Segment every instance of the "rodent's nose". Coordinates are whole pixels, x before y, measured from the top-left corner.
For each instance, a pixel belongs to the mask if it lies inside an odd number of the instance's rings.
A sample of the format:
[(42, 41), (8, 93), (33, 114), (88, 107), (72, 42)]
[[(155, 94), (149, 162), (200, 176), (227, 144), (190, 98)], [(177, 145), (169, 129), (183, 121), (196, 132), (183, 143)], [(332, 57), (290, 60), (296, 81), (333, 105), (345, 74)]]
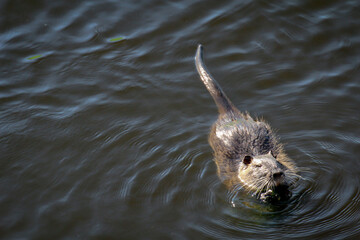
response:
[(278, 172), (273, 174), (273, 179), (276, 180), (280, 179), (284, 174), (283, 172)]

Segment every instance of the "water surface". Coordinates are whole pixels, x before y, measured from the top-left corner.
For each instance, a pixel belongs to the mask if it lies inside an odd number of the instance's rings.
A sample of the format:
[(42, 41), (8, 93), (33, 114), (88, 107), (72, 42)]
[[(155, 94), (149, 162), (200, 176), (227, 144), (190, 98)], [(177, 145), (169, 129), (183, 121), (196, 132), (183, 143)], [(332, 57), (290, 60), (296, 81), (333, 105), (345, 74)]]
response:
[[(289, 239), (356, 239), (360, 237), (360, 83), (360, 3), (356, 1), (159, 1), (70, 1), (24, 1), (3, 0), (0, 4), (0, 234), (1, 239)], [(277, 132), (288, 154), (300, 167), (309, 169), (301, 174), (305, 178), (295, 187), (292, 200), (280, 206), (264, 204), (245, 193), (229, 191), (218, 179), (207, 136), (217, 114), (216, 106), (197, 75), (194, 63), (194, 54), (198, 43), (204, 44), (206, 64), (232, 101), (242, 110), (266, 119)]]

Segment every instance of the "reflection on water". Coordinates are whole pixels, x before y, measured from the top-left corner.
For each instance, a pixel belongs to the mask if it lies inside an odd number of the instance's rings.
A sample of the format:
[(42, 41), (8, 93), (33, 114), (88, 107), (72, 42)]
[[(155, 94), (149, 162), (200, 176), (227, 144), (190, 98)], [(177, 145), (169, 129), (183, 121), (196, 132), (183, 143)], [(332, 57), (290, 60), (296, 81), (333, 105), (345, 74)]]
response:
[[(356, 1), (289, 1), (285, 2), (263, 1), (222, 2), (218, 1), (144, 1), (135, 3), (131, 1), (74, 1), (70, 4), (64, 2), (35, 0), (21, 2), (6, 0), (0, 3), (0, 209), (1, 213), (0, 234), (2, 239), (27, 238), (47, 238), (173, 239), (236, 238), (266, 239), (270, 238), (355, 239), (359, 238), (360, 202), (359, 122), (360, 88), (358, 82), (360, 75), (360, 4)], [(217, 116), (216, 106), (198, 78), (194, 64), (194, 54), (198, 43), (205, 45), (207, 66), (239, 109), (264, 118), (276, 129), (289, 155), (300, 167), (309, 169), (301, 174), (304, 178), (295, 188), (292, 197), (287, 204), (273, 205), (261, 203), (245, 191), (228, 191), (216, 175), (216, 168), (207, 139), (210, 127)]]

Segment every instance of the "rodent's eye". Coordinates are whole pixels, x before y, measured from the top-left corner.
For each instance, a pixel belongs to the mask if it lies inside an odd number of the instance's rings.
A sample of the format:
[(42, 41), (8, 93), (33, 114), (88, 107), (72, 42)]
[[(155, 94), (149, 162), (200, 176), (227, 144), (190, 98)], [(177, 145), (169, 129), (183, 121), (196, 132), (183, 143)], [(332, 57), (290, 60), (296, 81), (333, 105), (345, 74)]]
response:
[(245, 156), (243, 160), (243, 162), (246, 166), (247, 165), (251, 163), (253, 158), (250, 156)]

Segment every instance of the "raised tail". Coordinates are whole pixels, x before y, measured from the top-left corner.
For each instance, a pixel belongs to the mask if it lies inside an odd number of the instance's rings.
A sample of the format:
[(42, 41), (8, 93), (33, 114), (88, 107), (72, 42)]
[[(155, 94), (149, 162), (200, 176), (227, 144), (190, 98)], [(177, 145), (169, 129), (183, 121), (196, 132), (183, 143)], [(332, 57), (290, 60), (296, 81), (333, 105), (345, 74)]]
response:
[(203, 48), (201, 44), (199, 44), (196, 52), (195, 59), (195, 63), (196, 67), (201, 79), (210, 93), (214, 100), (218, 108), (218, 110), (220, 114), (225, 113), (234, 113), (236, 110), (236, 108), (228, 98), (223, 91), (220, 86), (217, 82), (211, 75), (207, 69), (203, 61)]

